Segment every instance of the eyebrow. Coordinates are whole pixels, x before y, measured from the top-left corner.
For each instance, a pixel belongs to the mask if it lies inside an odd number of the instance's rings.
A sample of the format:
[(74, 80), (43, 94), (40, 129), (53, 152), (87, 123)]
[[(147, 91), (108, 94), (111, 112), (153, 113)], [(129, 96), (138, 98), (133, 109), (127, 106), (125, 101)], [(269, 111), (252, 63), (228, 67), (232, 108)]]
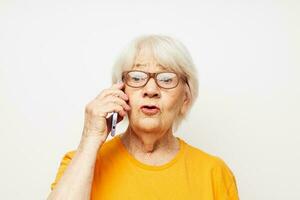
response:
[(134, 66), (138, 67), (143, 66), (147, 66), (149, 64), (144, 64), (136, 63), (138, 64), (134, 64)]
[[(140, 64), (142, 63), (138, 63), (133, 65), (135, 66), (134, 67), (146, 66), (150, 63)], [(165, 70), (168, 68), (160, 64), (156, 64), (156, 66), (163, 68)]]

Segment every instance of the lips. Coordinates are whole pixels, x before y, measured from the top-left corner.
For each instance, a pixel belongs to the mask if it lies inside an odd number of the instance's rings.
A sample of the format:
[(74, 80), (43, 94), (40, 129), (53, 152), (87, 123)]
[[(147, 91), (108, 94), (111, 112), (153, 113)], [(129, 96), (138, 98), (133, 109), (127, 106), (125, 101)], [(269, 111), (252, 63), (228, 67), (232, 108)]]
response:
[(144, 105), (140, 107), (141, 110), (144, 114), (149, 115), (153, 115), (157, 114), (160, 110), (160, 108), (154, 105)]

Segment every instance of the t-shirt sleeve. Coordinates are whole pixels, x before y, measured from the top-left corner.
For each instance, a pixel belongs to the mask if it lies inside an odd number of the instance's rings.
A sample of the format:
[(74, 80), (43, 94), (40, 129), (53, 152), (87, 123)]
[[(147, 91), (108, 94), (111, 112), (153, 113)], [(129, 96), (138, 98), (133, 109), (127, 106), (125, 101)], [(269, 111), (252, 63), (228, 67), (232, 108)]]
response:
[(62, 176), (67, 167), (71, 161), (75, 154), (75, 151), (69, 151), (71, 152), (67, 152), (62, 159), (60, 163), (60, 165), (57, 172), (56, 177), (54, 181), (51, 185), (51, 189), (52, 191)]
[(217, 163), (212, 172), (213, 177), (213, 181), (214, 195), (216, 200), (239, 200), (238, 191), (235, 177), (233, 173), (224, 161), (220, 158), (216, 157), (217, 159)]

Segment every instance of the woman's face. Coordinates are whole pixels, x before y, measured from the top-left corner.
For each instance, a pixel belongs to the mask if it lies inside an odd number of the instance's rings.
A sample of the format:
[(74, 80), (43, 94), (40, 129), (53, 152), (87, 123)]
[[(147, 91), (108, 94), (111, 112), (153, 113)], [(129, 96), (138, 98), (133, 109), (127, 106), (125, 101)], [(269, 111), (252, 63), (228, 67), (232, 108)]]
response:
[[(127, 85), (125, 87), (125, 92), (129, 98), (129, 104), (131, 108), (130, 112), (128, 113), (129, 121), (131, 127), (134, 131), (138, 133), (139, 131), (151, 133), (164, 133), (171, 128), (175, 118), (179, 113), (184, 113), (187, 108), (188, 101), (185, 88), (185, 84), (181, 79), (178, 84), (176, 88), (169, 89), (165, 89), (158, 86), (153, 78), (150, 78), (148, 82), (144, 87), (138, 88), (134, 88)], [(139, 70), (152, 73), (160, 72), (165, 71), (153, 58), (153, 57), (141, 51), (138, 55), (135, 61), (135, 65), (132, 70)]]

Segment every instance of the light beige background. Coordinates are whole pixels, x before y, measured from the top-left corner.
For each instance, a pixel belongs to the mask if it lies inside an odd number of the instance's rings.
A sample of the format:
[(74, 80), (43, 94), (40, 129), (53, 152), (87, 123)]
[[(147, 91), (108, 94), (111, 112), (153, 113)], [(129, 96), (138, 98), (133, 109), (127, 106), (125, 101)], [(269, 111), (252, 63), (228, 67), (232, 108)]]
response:
[[(241, 200), (293, 200), (300, 199), (300, 151), (299, 104), (300, 98), (299, 63), (300, 42), (299, 1), (224, 1), (157, 1), (66, 1), (62, 0), (46, 1), (17, 1), (1, 0), (0, 5), (0, 153), (1, 158), (0, 171), (0, 188), (1, 199), (45, 199), (50, 190), (50, 184), (54, 179), (58, 165), (64, 153), (77, 147), (82, 130), (84, 106), (103, 89), (110, 86), (111, 66), (118, 53), (127, 42), (138, 35), (146, 33), (161, 33), (179, 38), (190, 50), (199, 71), (200, 95), (187, 121), (183, 124), (176, 134), (194, 146), (224, 159), (236, 176)], [(123, 125), (118, 127), (121, 132)]]

